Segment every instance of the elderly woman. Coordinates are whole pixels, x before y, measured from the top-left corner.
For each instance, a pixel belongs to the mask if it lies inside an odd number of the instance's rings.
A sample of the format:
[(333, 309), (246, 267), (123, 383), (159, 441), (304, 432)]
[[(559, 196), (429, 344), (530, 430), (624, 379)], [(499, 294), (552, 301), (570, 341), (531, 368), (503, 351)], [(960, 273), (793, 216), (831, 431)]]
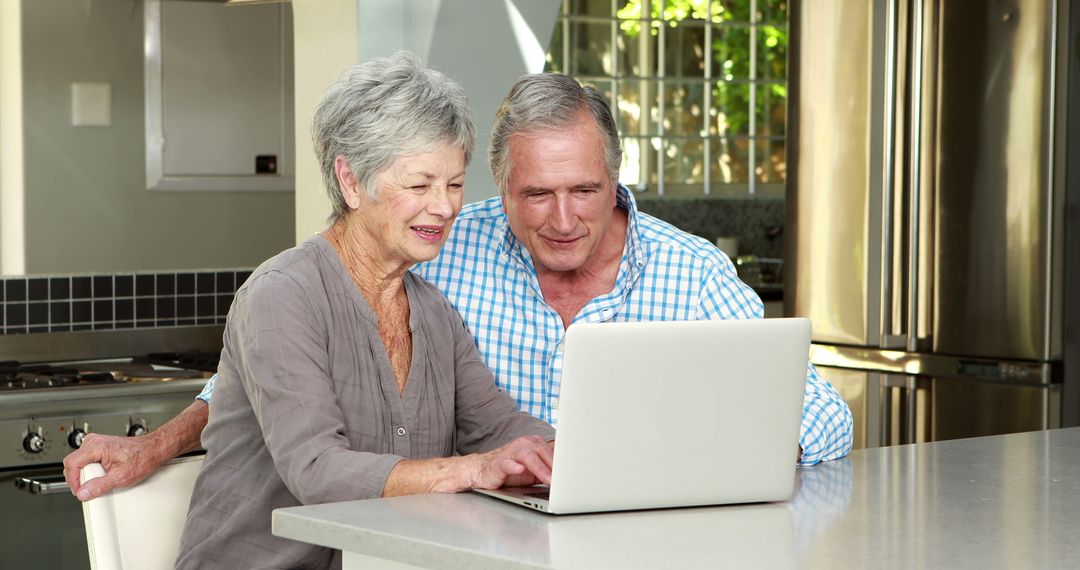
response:
[(413, 56), (399, 55), (349, 68), (328, 90), (316, 111), (312, 128), (315, 148), (333, 206), (332, 223), (324, 232), (260, 265), (237, 293), (226, 326), (218, 383), (202, 443), (209, 453), (194, 490), (177, 568), (339, 567), (339, 553), (271, 536), (272, 508), (427, 492), (447, 492), (549, 481), (553, 432), (547, 424), (517, 410), (511, 398), (497, 389), (459, 315), (435, 288), (407, 270), (414, 264), (436, 257), (461, 206), (464, 171), (474, 145), (475, 130), (464, 90), (441, 74), (423, 68)]

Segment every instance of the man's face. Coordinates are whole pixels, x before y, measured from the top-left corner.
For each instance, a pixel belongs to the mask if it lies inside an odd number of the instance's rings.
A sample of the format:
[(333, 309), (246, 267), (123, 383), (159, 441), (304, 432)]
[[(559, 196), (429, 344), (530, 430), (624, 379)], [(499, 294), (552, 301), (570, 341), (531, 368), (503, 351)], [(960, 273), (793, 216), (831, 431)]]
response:
[(550, 130), (514, 135), (508, 142), (509, 179), (502, 200), (511, 230), (531, 254), (537, 272), (572, 272), (588, 266), (612, 222), (616, 200), (616, 195), (605, 165), (603, 139), (592, 118), (584, 111), (573, 125)]

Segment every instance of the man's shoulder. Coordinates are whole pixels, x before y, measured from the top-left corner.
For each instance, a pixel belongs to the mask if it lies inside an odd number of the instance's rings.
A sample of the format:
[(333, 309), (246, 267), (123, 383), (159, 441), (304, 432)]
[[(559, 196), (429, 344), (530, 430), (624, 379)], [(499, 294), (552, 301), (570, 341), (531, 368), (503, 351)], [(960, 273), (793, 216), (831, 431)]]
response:
[(637, 212), (638, 231), (644, 246), (651, 254), (670, 255), (676, 255), (687, 257), (690, 262), (713, 264), (720, 266), (732, 263), (722, 251), (706, 239), (680, 229), (670, 223), (645, 213)]
[(496, 197), (466, 205), (456, 219), (454, 225), (439, 257), (445, 256), (449, 251), (455, 254), (463, 254), (466, 250), (473, 251), (495, 247), (504, 236), (507, 224), (500, 200)]
[(505, 235), (506, 223), (500, 200), (496, 197), (466, 205), (460, 212), (446, 241), (438, 256), (432, 260), (415, 265), (412, 271), (441, 287), (446, 279), (452, 274), (474, 270), (476, 265), (493, 263), (497, 256), (497, 249)]
[(505, 219), (501, 201), (499, 197), (495, 196), (484, 200), (467, 204), (463, 206), (457, 218), (457, 223), (463, 222), (470, 223), (498, 223)]

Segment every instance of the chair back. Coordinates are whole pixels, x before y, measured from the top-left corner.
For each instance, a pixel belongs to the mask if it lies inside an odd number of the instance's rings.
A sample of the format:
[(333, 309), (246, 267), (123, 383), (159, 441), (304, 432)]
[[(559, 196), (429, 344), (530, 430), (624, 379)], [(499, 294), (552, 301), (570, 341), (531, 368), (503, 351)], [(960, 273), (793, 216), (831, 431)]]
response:
[[(203, 463), (204, 455), (176, 459), (166, 463), (143, 482), (133, 486), (111, 491), (83, 504), (83, 510), (91, 568), (95, 570), (149, 570), (173, 568), (179, 549), (181, 536), (195, 482)], [(83, 483), (106, 474), (100, 463), (92, 463), (82, 469), (80, 478)]]

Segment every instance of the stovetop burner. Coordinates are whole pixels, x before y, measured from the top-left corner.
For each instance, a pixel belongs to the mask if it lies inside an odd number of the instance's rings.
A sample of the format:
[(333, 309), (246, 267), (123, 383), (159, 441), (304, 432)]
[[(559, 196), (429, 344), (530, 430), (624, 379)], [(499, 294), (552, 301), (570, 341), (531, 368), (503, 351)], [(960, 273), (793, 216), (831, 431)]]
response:
[(117, 379), (112, 373), (100, 371), (81, 371), (75, 368), (42, 364), (23, 365), (16, 361), (0, 362), (0, 391), (42, 388), (49, 388), (122, 383), (125, 380)]
[(185, 369), (196, 370), (207, 372), (216, 372), (221, 354), (217, 352), (193, 352), (179, 352), (151, 353), (146, 355), (133, 358), (132, 363), (144, 363), (169, 366)]
[(182, 353), (154, 353), (129, 359), (78, 363), (48, 364), (23, 364), (17, 361), (0, 361), (0, 392), (33, 389), (132, 383), (209, 377), (216, 370), (219, 357), (219, 353), (186, 352)]

